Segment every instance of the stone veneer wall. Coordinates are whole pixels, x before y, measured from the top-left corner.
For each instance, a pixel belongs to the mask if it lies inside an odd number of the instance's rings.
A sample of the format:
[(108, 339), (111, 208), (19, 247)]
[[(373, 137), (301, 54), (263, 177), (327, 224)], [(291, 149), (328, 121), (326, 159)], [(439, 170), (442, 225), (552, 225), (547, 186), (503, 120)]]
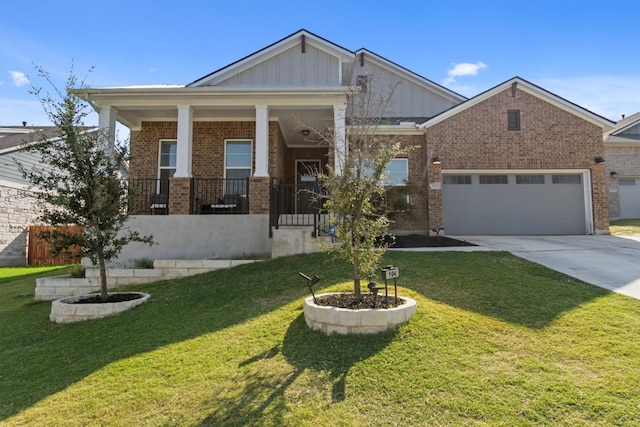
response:
[(0, 266), (15, 265), (25, 265), (26, 261), (28, 230), (29, 225), (34, 224), (40, 211), (37, 200), (32, 195), (29, 191), (7, 186), (0, 186)]
[[(597, 165), (594, 161), (595, 156), (605, 156), (601, 128), (521, 90), (517, 90), (514, 97), (510, 88), (428, 128), (426, 151), (441, 158), (443, 171), (450, 169), (589, 169), (591, 173), (594, 226), (597, 233), (608, 233), (609, 220), (606, 177), (604, 164)], [(507, 110), (520, 110), (521, 131), (507, 131)], [(442, 211), (441, 197), (432, 197), (429, 201), (432, 211)]]

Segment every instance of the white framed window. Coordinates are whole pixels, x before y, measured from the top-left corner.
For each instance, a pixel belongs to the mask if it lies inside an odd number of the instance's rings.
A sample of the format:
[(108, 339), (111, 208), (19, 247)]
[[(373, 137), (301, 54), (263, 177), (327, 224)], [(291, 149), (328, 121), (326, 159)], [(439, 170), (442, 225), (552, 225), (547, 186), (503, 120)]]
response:
[(158, 164), (158, 178), (159, 180), (157, 192), (161, 194), (167, 194), (168, 190), (168, 182), (169, 178), (173, 177), (176, 171), (176, 166), (177, 140), (160, 140)]
[(225, 187), (225, 195), (247, 195), (247, 178), (251, 177), (252, 161), (252, 140), (225, 140), (225, 178), (227, 181)]

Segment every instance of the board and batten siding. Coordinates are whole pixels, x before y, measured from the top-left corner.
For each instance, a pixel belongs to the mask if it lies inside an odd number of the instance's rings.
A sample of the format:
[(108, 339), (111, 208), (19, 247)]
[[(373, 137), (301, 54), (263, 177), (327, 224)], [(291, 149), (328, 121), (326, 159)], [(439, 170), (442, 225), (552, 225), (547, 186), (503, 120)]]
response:
[[(344, 66), (351, 84), (356, 86), (358, 75), (368, 75), (373, 81), (367, 89), (372, 91), (378, 96), (389, 100), (387, 110), (382, 112), (383, 117), (432, 117), (456, 105), (460, 102), (439, 94), (433, 89), (419, 83), (418, 79), (407, 78), (396, 72), (365, 59), (362, 67), (359, 61)], [(393, 91), (390, 98), (389, 91)]]
[(307, 43), (304, 54), (299, 44), (267, 60), (245, 70), (219, 83), (220, 86), (340, 86), (339, 65), (339, 59)]

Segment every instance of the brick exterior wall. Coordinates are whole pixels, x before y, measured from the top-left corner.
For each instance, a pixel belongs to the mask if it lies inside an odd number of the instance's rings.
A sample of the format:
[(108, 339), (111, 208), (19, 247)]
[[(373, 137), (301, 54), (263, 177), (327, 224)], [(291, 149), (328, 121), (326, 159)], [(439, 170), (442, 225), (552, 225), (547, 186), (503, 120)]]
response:
[(252, 214), (269, 214), (270, 185), (270, 177), (253, 177), (250, 179), (249, 198), (249, 212)]
[(193, 213), (192, 208), (193, 204), (191, 187), (193, 180), (190, 178), (178, 177), (174, 177), (169, 180), (170, 189), (169, 192), (169, 213), (173, 215), (187, 215)]
[(407, 156), (408, 160), (409, 192), (409, 210), (406, 212), (398, 212), (390, 214), (390, 218), (393, 222), (391, 226), (392, 232), (413, 231), (422, 232), (427, 230), (427, 188), (426, 184), (427, 168), (426, 156), (424, 148), (425, 143), (423, 135), (403, 135), (397, 136), (397, 140), (402, 142), (405, 147), (414, 147)]
[[(605, 148), (606, 170), (606, 175), (608, 187), (608, 195), (609, 215), (612, 220), (620, 218), (620, 207), (618, 182), (618, 178), (627, 177), (640, 177), (640, 146), (607, 145)], [(617, 178), (612, 178), (609, 174), (613, 171), (617, 172)]]
[[(594, 163), (595, 156), (605, 156), (601, 128), (521, 90), (517, 90), (514, 98), (509, 88), (427, 129), (426, 140), (426, 152), (441, 157), (443, 169), (587, 169), (591, 171), (594, 226), (597, 232), (608, 232), (608, 215), (605, 167)], [(507, 131), (507, 110), (520, 110), (521, 131)], [(431, 192), (429, 202), (433, 225), (428, 228), (436, 228), (437, 211), (442, 211), (442, 199)]]

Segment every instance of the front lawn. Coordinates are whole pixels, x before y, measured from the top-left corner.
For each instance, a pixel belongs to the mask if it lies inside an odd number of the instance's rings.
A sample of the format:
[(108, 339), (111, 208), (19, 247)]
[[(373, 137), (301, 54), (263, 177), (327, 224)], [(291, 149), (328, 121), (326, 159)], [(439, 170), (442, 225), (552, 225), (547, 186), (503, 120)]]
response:
[(418, 425), (590, 426), (637, 425), (640, 415), (640, 301), (594, 287), (504, 253), (390, 252), (384, 262), (400, 267), (402, 292), (418, 300), (418, 312), (409, 323), (392, 332), (367, 336), (327, 336), (308, 330), (303, 320), (302, 301), (308, 291), (298, 272), (321, 275), (321, 290), (348, 290), (349, 267), (322, 254), (287, 257), (173, 281), (130, 287), (152, 294), (150, 302), (116, 317), (63, 326), (48, 322), (50, 303), (32, 301), (33, 281), (0, 285), (0, 421), (2, 425), (74, 426), (191, 425), (231, 426)]
[(616, 235), (640, 235), (640, 219), (629, 219), (627, 220), (622, 220), (612, 221), (610, 224), (610, 230), (611, 234)]

